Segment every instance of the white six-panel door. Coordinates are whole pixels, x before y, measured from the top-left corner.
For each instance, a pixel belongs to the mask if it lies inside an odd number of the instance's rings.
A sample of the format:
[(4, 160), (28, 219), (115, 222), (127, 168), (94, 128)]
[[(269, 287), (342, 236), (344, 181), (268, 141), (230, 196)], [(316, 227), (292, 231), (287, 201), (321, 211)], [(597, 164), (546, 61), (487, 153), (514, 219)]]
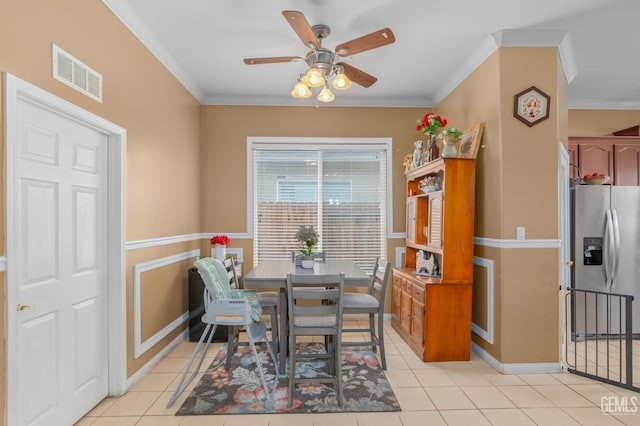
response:
[(45, 425), (72, 424), (108, 394), (107, 229), (107, 135), (21, 98), (18, 102), (18, 134), (15, 195), (12, 212), (17, 239), (16, 306), (17, 365), (10, 366), (18, 369), (17, 399), (16, 420), (18, 425)]

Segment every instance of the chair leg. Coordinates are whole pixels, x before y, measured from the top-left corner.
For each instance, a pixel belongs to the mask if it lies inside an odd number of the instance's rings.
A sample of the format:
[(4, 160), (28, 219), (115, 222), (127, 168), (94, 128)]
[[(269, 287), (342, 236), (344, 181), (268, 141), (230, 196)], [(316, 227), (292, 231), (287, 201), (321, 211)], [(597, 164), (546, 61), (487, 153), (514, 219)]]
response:
[[(273, 400), (272, 395), (273, 391), (275, 391), (275, 387), (277, 382), (277, 366), (276, 369), (276, 373), (273, 388), (271, 394), (267, 385), (265, 376), (261, 361), (258, 354), (255, 344), (255, 340), (250, 327), (246, 327), (246, 331), (248, 336), (250, 346), (253, 353), (256, 364), (261, 380), (263, 388), (265, 395), (265, 400)], [(269, 352), (273, 359), (275, 359), (272, 352), (271, 348), (265, 333), (264, 340), (267, 346)]]
[(295, 336), (291, 335), (289, 337), (289, 368), (288, 375), (289, 379), (288, 390), (288, 407), (292, 407), (295, 388), (295, 375), (296, 357), (295, 340)]
[(225, 368), (229, 372), (231, 365), (231, 361), (236, 349), (236, 344), (239, 332), (239, 327), (235, 326), (228, 326), (228, 335), (227, 350), (227, 354)]
[(341, 349), (342, 345), (341, 342), (341, 338), (337, 338), (340, 336), (336, 336), (334, 340), (335, 340), (334, 351), (335, 351), (334, 358), (334, 366), (335, 364), (334, 373), (336, 376), (336, 380), (337, 402), (339, 407), (343, 407), (343, 397), (342, 374), (342, 370)]
[(369, 321), (370, 335), (370, 339), (372, 343), (372, 350), (375, 354), (376, 352), (376, 343), (375, 345), (376, 339), (374, 319), (374, 315), (373, 313), (369, 313)]
[(380, 352), (381, 361), (383, 370), (386, 370), (386, 363), (384, 343), (384, 332), (383, 328), (384, 320), (384, 314), (378, 313), (378, 334), (377, 339)]
[(271, 325), (272, 341), (272, 347), (275, 353), (278, 353), (279, 347), (278, 343), (279, 341), (278, 328), (277, 309), (274, 305), (270, 310)]
[[(213, 325), (213, 329), (211, 330), (212, 324), (208, 323), (206, 326), (191, 357), (184, 370), (180, 380), (167, 404), (167, 408), (170, 408), (184, 390), (191, 382), (199, 372), (203, 361), (214, 333), (216, 329), (216, 325)], [(184, 381), (203, 343), (204, 339), (208, 335), (208, 337), (197, 365), (188, 380)], [(209, 330), (212, 331), (208, 334)]]

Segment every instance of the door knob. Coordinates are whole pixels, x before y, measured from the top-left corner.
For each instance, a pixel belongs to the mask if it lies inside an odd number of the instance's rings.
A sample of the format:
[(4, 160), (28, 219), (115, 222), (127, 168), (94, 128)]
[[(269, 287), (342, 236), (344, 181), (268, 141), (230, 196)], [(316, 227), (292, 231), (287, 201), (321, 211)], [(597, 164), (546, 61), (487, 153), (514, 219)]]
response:
[(565, 263), (568, 266), (573, 266), (574, 262), (571, 260), (566, 260)]
[(36, 305), (25, 305), (18, 303), (17, 306), (17, 311), (22, 311), (26, 309), (35, 309), (36, 307)]

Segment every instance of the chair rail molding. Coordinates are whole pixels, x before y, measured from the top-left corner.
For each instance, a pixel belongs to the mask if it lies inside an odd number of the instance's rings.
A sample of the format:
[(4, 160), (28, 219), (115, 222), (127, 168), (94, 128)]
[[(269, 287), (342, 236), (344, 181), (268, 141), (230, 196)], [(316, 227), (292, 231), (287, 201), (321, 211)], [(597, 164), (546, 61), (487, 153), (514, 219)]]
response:
[(527, 239), (523, 240), (509, 239), (498, 239), (482, 237), (474, 237), (474, 244), (476, 245), (507, 249), (520, 249), (543, 248), (560, 248), (561, 241), (558, 239)]
[(251, 238), (249, 234), (244, 233), (213, 232), (215, 233), (198, 233), (161, 237), (138, 240), (127, 241), (125, 247), (127, 251), (159, 246), (168, 245), (178, 243), (205, 239), (209, 240), (213, 235), (224, 234), (228, 236), (232, 239), (246, 239)]
[(197, 249), (167, 257), (153, 260), (135, 265), (133, 267), (133, 285), (134, 333), (134, 358), (138, 358), (171, 332), (176, 328), (189, 319), (189, 314), (188, 310), (183, 313), (174, 320), (142, 343), (141, 330), (142, 323), (141, 312), (141, 273), (192, 258), (198, 258), (201, 250)]

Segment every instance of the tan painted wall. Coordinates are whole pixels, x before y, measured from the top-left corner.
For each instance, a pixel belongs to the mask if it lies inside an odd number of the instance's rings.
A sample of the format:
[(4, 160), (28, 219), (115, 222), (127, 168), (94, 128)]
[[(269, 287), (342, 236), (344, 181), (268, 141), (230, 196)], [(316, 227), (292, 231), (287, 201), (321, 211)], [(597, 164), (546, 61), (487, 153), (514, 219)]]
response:
[[(203, 232), (245, 233), (246, 229), (247, 147), (247, 136), (316, 137), (392, 137), (393, 211), (393, 232), (404, 232), (405, 180), (402, 162), (405, 155), (413, 151), (413, 143), (421, 135), (415, 131), (416, 122), (429, 110), (418, 108), (270, 107), (248, 106), (203, 106), (201, 116), (202, 152), (201, 160)], [(244, 259), (247, 269), (252, 265), (253, 254), (250, 240), (236, 240), (232, 241), (230, 247), (240, 247), (244, 249)], [(388, 259), (395, 259), (395, 247), (404, 245), (404, 240), (389, 240)]]
[[(452, 126), (466, 128), (478, 121), (485, 123), (484, 149), (480, 149), (477, 161), (475, 236), (503, 240), (515, 239), (516, 227), (525, 226), (527, 239), (558, 239), (557, 201), (557, 176), (558, 140), (567, 133), (560, 121), (566, 122), (566, 113), (559, 114), (558, 109), (566, 105), (566, 101), (558, 102), (559, 96), (566, 97), (566, 89), (558, 84), (558, 62), (556, 49), (528, 48), (503, 48), (493, 54), (437, 106), (437, 111), (448, 119)], [(474, 334), (474, 341), (502, 363), (558, 362), (558, 313), (557, 300), (558, 254), (556, 249), (504, 249), (476, 246), (474, 255), (494, 262), (494, 343), (490, 344)], [(513, 96), (533, 84), (552, 97), (550, 119), (530, 128), (513, 117)], [(474, 292), (474, 320), (486, 327), (488, 315), (486, 269), (476, 265), (473, 274), (480, 280)], [(536, 339), (522, 338), (535, 334)], [(540, 311), (548, 314), (541, 318)]]
[[(0, 71), (10, 73), (127, 129), (126, 170), (126, 241), (195, 233), (200, 232), (199, 143), (199, 103), (124, 26), (99, 0), (4, 1), (0, 15)], [(51, 43), (58, 45), (103, 75), (103, 102), (99, 103), (51, 78)], [(134, 373), (142, 364), (142, 359), (132, 362), (131, 266), (140, 258), (148, 260), (180, 252), (184, 248), (174, 245), (155, 249), (127, 252), (127, 308), (128, 374)], [(0, 417), (5, 419), (6, 361), (6, 301), (3, 293), (0, 297), (0, 326), (3, 331), (0, 354)], [(142, 303), (153, 305), (178, 291), (185, 283), (173, 276), (163, 284), (164, 293), (146, 295)], [(150, 330), (160, 330), (169, 318), (153, 318), (158, 323), (144, 325)], [(3, 189), (0, 195), (0, 218), (4, 224), (5, 196)], [(147, 360), (163, 346), (157, 345), (145, 355)], [(4, 139), (1, 139), (0, 157), (4, 151)], [(0, 240), (4, 240), (4, 230), (0, 227)], [(0, 256), (5, 254), (3, 243), (0, 247)], [(2, 188), (6, 185), (2, 171)], [(199, 241), (190, 245), (200, 246)], [(180, 302), (180, 310), (186, 307)]]
[(569, 110), (569, 136), (601, 136), (612, 135), (612, 132), (628, 128), (640, 124), (640, 110)]
[[(401, 162), (419, 135), (414, 131), (415, 121), (429, 110), (420, 108), (370, 108), (202, 107), (99, 0), (75, 0), (40, 2), (26, 0), (4, 4), (0, 20), (0, 71), (10, 73), (127, 129), (128, 134), (126, 158), (126, 241), (203, 232), (246, 232), (246, 136), (393, 137), (393, 232), (404, 232), (404, 178)], [(557, 170), (556, 139), (566, 140), (566, 135), (603, 135), (640, 123), (640, 111), (607, 111), (573, 110), (565, 114), (566, 85), (548, 71), (558, 65), (556, 55), (545, 49), (530, 57), (533, 50), (505, 52), (505, 48), (491, 57), (437, 107), (453, 124), (464, 128), (480, 120), (485, 123), (484, 149), (479, 152), (476, 188), (476, 236), (492, 238), (515, 238), (515, 226), (527, 226), (527, 238), (557, 238), (555, 181), (543, 170)], [(541, 362), (557, 359), (556, 345), (543, 337), (535, 341), (535, 356), (529, 356), (526, 348), (532, 347), (517, 335), (554, 335), (557, 331), (557, 310), (549, 295), (558, 271), (553, 250), (509, 251), (476, 246), (476, 254), (495, 261), (497, 343), (490, 347), (474, 336), (474, 340), (503, 362)], [(164, 316), (156, 305), (170, 297), (184, 298), (184, 278), (178, 272), (189, 264), (184, 262), (142, 276), (144, 336), (151, 335), (171, 321), (174, 313), (186, 308), (184, 299), (170, 307)], [(209, 250), (206, 240), (126, 252), (128, 375), (132, 375), (185, 327), (178, 328), (139, 359), (133, 360), (133, 331), (132, 265), (199, 248)], [(98, 103), (51, 78), (51, 43), (55, 43), (104, 75), (104, 102)], [(558, 104), (552, 104), (552, 119), (531, 129), (514, 120), (510, 112), (513, 94), (532, 83), (546, 90)], [(6, 383), (6, 302), (4, 293), (0, 293), (0, 329), (4, 331), (0, 347), (0, 383)], [(252, 262), (251, 240), (235, 240), (230, 247), (243, 247), (247, 266)], [(5, 417), (6, 386), (0, 385), (0, 416)], [(389, 240), (388, 257), (393, 260), (396, 247), (404, 245), (402, 240)], [(0, 197), (0, 221), (4, 223), (4, 192)], [(156, 283), (164, 290), (156, 294), (148, 289)], [(475, 311), (479, 322), (486, 322), (486, 313)], [(524, 306), (519, 302), (524, 294), (531, 302)], [(478, 294), (473, 303), (487, 303)], [(4, 139), (0, 159), (3, 165)]]

